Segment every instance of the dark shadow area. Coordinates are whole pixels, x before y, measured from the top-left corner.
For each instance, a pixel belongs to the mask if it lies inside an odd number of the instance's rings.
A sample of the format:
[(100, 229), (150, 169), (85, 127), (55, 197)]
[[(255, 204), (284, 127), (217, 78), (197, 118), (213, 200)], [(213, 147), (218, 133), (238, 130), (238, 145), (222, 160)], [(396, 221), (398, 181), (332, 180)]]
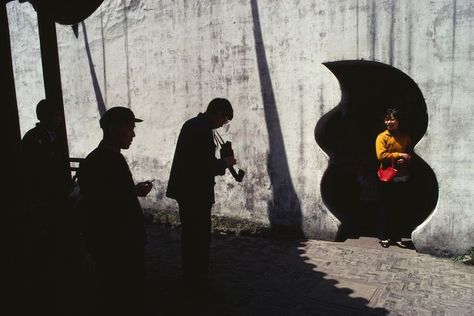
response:
[(23, 265), (21, 247), (22, 243), (21, 228), (21, 214), (16, 206), (21, 197), (21, 192), (18, 188), (23, 188), (21, 164), (21, 135), (15, 86), (10, 39), (10, 34), (6, 4), (5, 0), (0, 7), (0, 61), (2, 68), (0, 75), (0, 80), (2, 88), (2, 97), (1, 116), (4, 120), (0, 126), (4, 141), (3, 162), (5, 167), (3, 174), (8, 183), (2, 188), (2, 215), (1, 228), (3, 245), (2, 254), (2, 285), (4, 290), (2, 310), (13, 310), (23, 302), (22, 297)]
[[(17, 280), (23, 298), (31, 304), (23, 304), (17, 307), (17, 314), (22, 315), (36, 314), (61, 315), (86, 315), (93, 296), (93, 272), (94, 266), (85, 250), (80, 232), (80, 218), (77, 207), (65, 195), (59, 206), (48, 205), (54, 214), (45, 219), (40, 216), (37, 209), (25, 202), (32, 192), (24, 192), (23, 203), (17, 209), (20, 225), (19, 233), (20, 243), (18, 250), (21, 261), (21, 277)], [(103, 114), (106, 109), (94, 69), (88, 42), (85, 24), (82, 24), (86, 51), (99, 112)], [(43, 183), (36, 178), (37, 191), (41, 191)], [(38, 158), (26, 155), (25, 160), (32, 161)], [(22, 170), (27, 176), (31, 176), (31, 172), (27, 172), (24, 165)], [(66, 191), (70, 189), (70, 183), (67, 184)], [(67, 176), (70, 177), (70, 169)]]
[(106, 109), (105, 103), (102, 94), (98, 81), (94, 66), (88, 40), (87, 31), (85, 23), (82, 20), (81, 25), (83, 30), (84, 42), (88, 59), (88, 62), (91, 75), (92, 82), (96, 98), (97, 104), (98, 109), (101, 116), (105, 113)]
[(412, 250), (416, 250), (416, 249), (412, 241), (410, 240), (402, 242), (404, 243), (404, 244), (407, 248), (408, 249)]
[[(318, 270), (318, 265), (307, 261), (326, 262), (325, 253), (320, 253), (320, 259), (316, 258), (318, 254), (312, 251), (310, 259), (304, 249), (306, 240), (299, 239), (275, 239), (216, 234), (212, 236), (212, 250), (210, 270), (210, 290), (207, 296), (201, 293), (193, 299), (188, 299), (184, 296), (185, 288), (182, 276), (181, 229), (147, 223), (148, 242), (146, 246), (146, 274), (144, 288), (144, 299), (145, 315), (345, 315), (388, 315), (389, 311), (384, 308), (370, 307), (368, 297), (360, 297), (361, 289), (367, 289), (375, 291), (375, 287), (354, 279), (345, 285)], [(51, 275), (51, 279), (43, 279), (45, 283), (26, 290), (35, 292), (22, 297), (29, 299), (28, 303), (16, 307), (19, 315), (32, 315), (91, 316), (96, 286), (93, 260), (89, 257), (75, 256), (73, 260), (52, 262), (50, 258), (60, 258), (57, 254), (40, 254), (35, 262), (46, 259), (37, 266), (37, 276)], [(40, 239), (36, 244), (43, 249), (47, 246)], [(85, 253), (74, 246), (77, 252)], [(376, 298), (372, 304), (380, 303)]]
[(269, 138), (269, 150), (267, 163), (269, 176), (272, 186), (272, 194), (273, 200), (268, 206), (268, 214), (271, 226), (280, 229), (287, 229), (301, 231), (302, 218), (300, 202), (294, 189), (289, 169), (280, 122), (277, 110), (275, 98), (261, 30), (259, 12), (257, 0), (250, 0), (254, 27), (254, 36), (262, 98), (264, 107), (265, 120)]
[(368, 300), (357, 295), (354, 289), (343, 285), (323, 272), (318, 271), (318, 265), (306, 261), (310, 260), (301, 248), (305, 246), (305, 240), (276, 240), (261, 238), (214, 234), (212, 238), (212, 251), (210, 272), (211, 293), (209, 297), (194, 301), (187, 301), (182, 298), (183, 287), (181, 275), (180, 230), (156, 225), (147, 225), (147, 231), (150, 238), (147, 247), (147, 267), (148, 275), (146, 280), (145, 293), (146, 314), (151, 315), (339, 315), (388, 315), (389, 311), (383, 308), (373, 308), (368, 306)]
[[(325, 203), (331, 211), (342, 222), (342, 232), (338, 239), (343, 240), (348, 237), (369, 236), (376, 236), (376, 222), (378, 207), (378, 185), (377, 170), (379, 166), (375, 152), (375, 140), (378, 134), (385, 130), (383, 119), (386, 109), (392, 106), (398, 107), (402, 113), (400, 128), (410, 135), (414, 145), (420, 141), (426, 131), (428, 122), (427, 108), (421, 91), (411, 78), (396, 68), (385, 64), (367, 61), (342, 61), (323, 64), (339, 79), (342, 95), (340, 104), (325, 115), (318, 121), (315, 131), (315, 137), (318, 144), (329, 156), (330, 162), (321, 182), (321, 193)], [(404, 237), (409, 238), (412, 231), (428, 217), (436, 205), (438, 197), (438, 185), (434, 172), (422, 158), (415, 154), (412, 161), (410, 184), (410, 204), (405, 211), (405, 220), (401, 228)]]

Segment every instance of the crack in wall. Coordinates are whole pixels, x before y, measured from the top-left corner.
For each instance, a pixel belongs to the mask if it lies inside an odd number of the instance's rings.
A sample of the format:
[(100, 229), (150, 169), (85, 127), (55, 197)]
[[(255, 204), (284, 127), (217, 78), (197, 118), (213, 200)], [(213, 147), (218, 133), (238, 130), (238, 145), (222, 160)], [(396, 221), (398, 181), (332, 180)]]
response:
[(124, 29), (125, 45), (124, 50), (125, 48), (125, 57), (126, 73), (127, 95), (127, 105), (130, 109), (131, 105), (130, 82), (130, 77), (129, 56), (129, 47), (128, 28), (128, 24), (127, 9), (126, 0), (122, 0), (124, 16)]
[(104, 103), (106, 106), (107, 102), (107, 76), (106, 57), (105, 42), (104, 31), (103, 14), (103, 10), (101, 6), (100, 11), (101, 31), (102, 51), (103, 72), (103, 84), (104, 94), (103, 92), (104, 98)]
[(390, 65), (394, 65), (394, 60), (395, 40), (395, 33), (394, 35), (395, 29), (395, 18), (396, 2), (392, 0), (391, 7), (391, 14), (390, 25), (389, 44), (389, 63)]
[(457, 0), (454, 0), (453, 4), (452, 33), (451, 57), (451, 102), (453, 101), (454, 95), (454, 83), (455, 63), (455, 56), (456, 36), (457, 15)]
[(372, 2), (371, 9), (371, 11), (369, 15), (369, 36), (371, 45), (370, 52), (370, 57), (368, 57), (372, 60), (375, 60), (376, 48), (376, 25), (377, 21), (376, 19), (377, 15), (376, 10), (376, 6), (375, 2)]

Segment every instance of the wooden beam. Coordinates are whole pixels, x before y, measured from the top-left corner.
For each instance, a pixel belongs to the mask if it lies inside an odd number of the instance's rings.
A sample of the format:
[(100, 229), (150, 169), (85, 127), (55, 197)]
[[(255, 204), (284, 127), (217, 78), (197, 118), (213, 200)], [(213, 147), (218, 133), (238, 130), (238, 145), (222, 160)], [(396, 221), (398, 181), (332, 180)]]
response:
[(22, 197), (23, 191), (21, 157), (21, 136), (13, 70), (7, 11), (5, 1), (0, 6), (0, 80), (2, 89), (0, 106), (1, 112), (1, 134), (4, 141), (2, 145), (2, 178), (7, 179), (2, 188), (1, 224), (0, 229), (2, 233), (3, 263), (2, 270), (7, 271), (3, 283), (5, 289), (9, 289), (5, 298), (5, 304), (1, 309), (8, 310), (17, 310), (23, 300), (22, 278), (25, 272), (21, 271), (22, 263), (22, 238), (20, 226), (22, 211)]
[(38, 26), (40, 42), (43, 74), (44, 84), (46, 99), (56, 106), (62, 118), (62, 125), (58, 134), (58, 140), (62, 149), (62, 165), (64, 172), (64, 188), (68, 189), (71, 182), (71, 175), (69, 165), (69, 154), (67, 138), (67, 134), (63, 100), (58, 50), (56, 30), (53, 13), (53, 1), (49, 0), (38, 1), (36, 6), (38, 21)]

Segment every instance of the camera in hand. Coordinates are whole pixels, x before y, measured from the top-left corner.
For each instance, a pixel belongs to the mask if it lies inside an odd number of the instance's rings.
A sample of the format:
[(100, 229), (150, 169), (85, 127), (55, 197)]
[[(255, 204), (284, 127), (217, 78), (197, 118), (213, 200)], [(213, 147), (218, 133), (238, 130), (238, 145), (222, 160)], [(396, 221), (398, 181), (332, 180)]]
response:
[[(220, 136), (216, 131), (215, 133), (215, 137), (218, 143), (221, 147), (220, 152), (220, 157), (222, 158), (229, 157), (233, 157), (234, 155), (231, 142), (229, 141), (224, 142)], [(233, 166), (227, 167), (234, 178), (237, 182), (241, 182), (242, 181), (245, 174), (244, 170), (239, 169), (237, 173)]]

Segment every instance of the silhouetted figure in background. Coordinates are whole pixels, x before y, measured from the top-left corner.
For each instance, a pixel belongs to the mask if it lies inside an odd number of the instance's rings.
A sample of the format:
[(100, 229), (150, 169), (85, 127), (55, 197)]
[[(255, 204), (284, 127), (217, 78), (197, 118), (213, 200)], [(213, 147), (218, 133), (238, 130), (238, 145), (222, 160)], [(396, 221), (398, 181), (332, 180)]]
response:
[(200, 113), (195, 117), (185, 122), (181, 129), (177, 143), (169, 179), (166, 196), (177, 200), (182, 228), (182, 243), (183, 277), (188, 294), (192, 296), (198, 296), (205, 293), (207, 289), (211, 224), (211, 209), (214, 202), (214, 176), (219, 175), (224, 175), (226, 168), (237, 164), (233, 156), (220, 159), (215, 158), (216, 145), (213, 139), (213, 130), (221, 127), (233, 118), (233, 109), (228, 99), (214, 98), (209, 104), (205, 113)]
[(59, 111), (52, 106), (48, 101), (43, 99), (37, 105), (36, 112), (39, 123), (25, 134), (22, 140), (22, 147), (24, 158), (24, 166), (25, 182), (27, 195), (26, 197), (29, 211), (29, 215), (39, 220), (45, 228), (55, 221), (56, 212), (61, 204), (67, 196), (67, 189), (62, 184), (63, 171), (61, 161), (61, 153), (56, 134), (61, 122), (61, 117)]
[(27, 277), (28, 288), (31, 293), (27, 293), (33, 299), (38, 311), (54, 314), (58, 312), (57, 295), (57, 271), (60, 258), (60, 219), (67, 210), (67, 189), (64, 184), (64, 173), (62, 162), (61, 146), (57, 136), (58, 129), (61, 124), (61, 116), (59, 110), (48, 101), (44, 99), (37, 104), (36, 113), (39, 122), (25, 134), (22, 140), (23, 164), (23, 170), (25, 189), (24, 205), (25, 209), (25, 244), (24, 261)]
[(130, 109), (123, 107), (114, 107), (105, 112), (100, 121), (100, 125), (103, 131), (103, 138), (97, 148), (91, 152), (81, 164), (78, 175), (78, 179), (82, 196), (81, 207), (85, 212), (86, 219), (85, 236), (87, 248), (95, 262), (98, 285), (97, 302), (97, 315), (139, 315), (143, 313), (144, 247), (146, 235), (142, 210), (137, 196), (146, 196), (152, 188), (152, 183), (148, 181), (139, 183), (135, 185), (128, 165), (120, 150), (129, 148), (135, 135), (134, 131), (135, 123), (143, 121), (136, 118)]

